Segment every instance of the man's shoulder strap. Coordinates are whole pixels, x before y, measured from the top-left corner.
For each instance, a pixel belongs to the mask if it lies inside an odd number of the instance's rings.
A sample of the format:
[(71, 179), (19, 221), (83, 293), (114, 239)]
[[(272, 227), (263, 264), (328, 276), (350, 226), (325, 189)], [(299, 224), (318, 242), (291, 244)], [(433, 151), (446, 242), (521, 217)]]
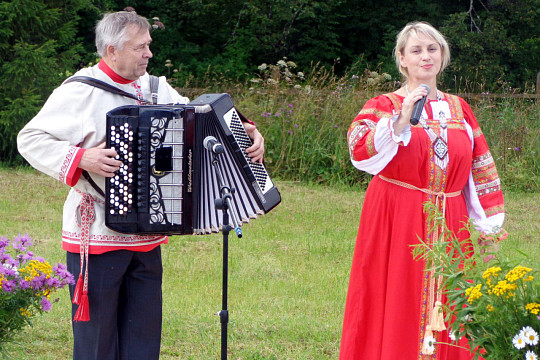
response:
[[(135, 95), (126, 92), (105, 82), (92, 77), (84, 76), (73, 76), (65, 81), (63, 84), (78, 81), (76, 82), (81, 82), (115, 94), (127, 97), (135, 100), (140, 101)], [(157, 95), (159, 83), (159, 78), (156, 76), (150, 75), (150, 84), (152, 95), (152, 103), (157, 105)], [(142, 103), (148, 103), (150, 102), (144, 101)]]
[(151, 94), (152, 98), (152, 102), (153, 104), (157, 104), (158, 96), (159, 81), (159, 77), (151, 75), (150, 74), (149, 78)]

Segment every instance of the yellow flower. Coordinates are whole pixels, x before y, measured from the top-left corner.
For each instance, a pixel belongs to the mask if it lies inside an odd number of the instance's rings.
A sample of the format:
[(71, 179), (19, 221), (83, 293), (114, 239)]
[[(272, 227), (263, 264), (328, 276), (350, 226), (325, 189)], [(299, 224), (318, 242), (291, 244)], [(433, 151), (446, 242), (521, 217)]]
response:
[(516, 289), (517, 285), (514, 283), (510, 283), (509, 284), (507, 280), (502, 280), (497, 283), (498, 284), (488, 291), (489, 294), (494, 294), (497, 296), (502, 296), (506, 294), (507, 299), (508, 298), (514, 296), (514, 294), (512, 291)]
[(481, 293), (482, 284), (477, 284), (476, 286), (469, 288), (466, 290), (465, 294), (468, 298), (469, 303), (473, 304), (472, 303), (477, 300), (484, 295)]
[(482, 276), (486, 281), (486, 283), (491, 287), (492, 285), (491, 280), (493, 277), (493, 279), (497, 278), (499, 274), (502, 270), (501, 267), (490, 267), (484, 272)]
[(490, 312), (494, 311), (495, 308), (491, 305), (487, 305), (487, 310)]
[(514, 282), (520, 279), (521, 279), (528, 273), (533, 270), (530, 268), (524, 267), (520, 265), (518, 266), (517, 266), (506, 274), (505, 279), (509, 281), (510, 282)]
[(32, 316), (32, 315), (28, 310), (24, 308), (20, 308), (20, 312), (22, 316), (27, 317), (28, 317), (28, 318)]
[(42, 262), (36, 260), (32, 260), (24, 267), (19, 270), (22, 275), (26, 275), (25, 278), (26, 281), (30, 281), (34, 278), (38, 277), (42, 274), (46, 275), (47, 280), (52, 274), (52, 268), (50, 264), (46, 261)]
[(540, 312), (540, 304), (538, 303), (530, 303), (525, 306), (525, 309), (529, 311), (530, 311), (531, 314), (538, 315)]

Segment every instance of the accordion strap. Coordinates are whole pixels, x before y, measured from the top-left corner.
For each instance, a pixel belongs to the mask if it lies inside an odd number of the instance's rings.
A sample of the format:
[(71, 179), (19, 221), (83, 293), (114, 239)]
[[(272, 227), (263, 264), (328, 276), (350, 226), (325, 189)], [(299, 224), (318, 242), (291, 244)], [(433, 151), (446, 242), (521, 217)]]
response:
[[(91, 77), (83, 76), (75, 76), (68, 79), (63, 83), (75, 82), (75, 81), (87, 84), (112, 93), (133, 99), (137, 101), (140, 101), (135, 95), (131, 94), (100, 80)], [(152, 95), (152, 102), (142, 100), (144, 101), (141, 102), (149, 104), (150, 103), (157, 104), (157, 94), (159, 83), (159, 78), (156, 76), (150, 75), (150, 84)]]
[(90, 175), (86, 170), (83, 170), (82, 172), (82, 176), (85, 178), (98, 194), (104, 197), (105, 197), (105, 193), (104, 192), (95, 182)]

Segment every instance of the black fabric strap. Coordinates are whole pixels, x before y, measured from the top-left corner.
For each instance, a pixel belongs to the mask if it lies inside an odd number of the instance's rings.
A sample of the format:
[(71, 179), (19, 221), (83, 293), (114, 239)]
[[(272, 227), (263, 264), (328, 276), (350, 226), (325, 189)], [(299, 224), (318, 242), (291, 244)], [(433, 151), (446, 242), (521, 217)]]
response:
[(82, 172), (82, 176), (87, 180), (94, 189), (99, 194), (105, 198), (105, 194), (103, 190), (97, 185), (90, 175), (86, 170), (83, 170)]
[(156, 76), (150, 75), (150, 83), (152, 95), (152, 102), (140, 99), (136, 96), (100, 80), (91, 77), (83, 76), (75, 76), (67, 79), (63, 84), (78, 81), (76, 82), (81, 82), (115, 94), (127, 97), (135, 100), (140, 101), (144, 104), (157, 104), (157, 94), (159, 83), (159, 78)]
[(135, 95), (128, 93), (109, 84), (100, 80), (91, 77), (83, 76), (75, 76), (68, 79), (63, 83), (75, 82), (75, 81), (84, 83), (101, 89), (106, 91), (127, 97), (131, 98), (135, 100), (140, 101)]

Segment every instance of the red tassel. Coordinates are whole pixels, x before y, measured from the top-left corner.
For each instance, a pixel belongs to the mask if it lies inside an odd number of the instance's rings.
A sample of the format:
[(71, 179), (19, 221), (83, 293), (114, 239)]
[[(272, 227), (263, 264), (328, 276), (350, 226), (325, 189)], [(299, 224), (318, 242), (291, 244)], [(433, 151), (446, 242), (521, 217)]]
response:
[(73, 297), (72, 302), (74, 304), (79, 304), (83, 290), (83, 279), (82, 274), (80, 274), (76, 285), (75, 288)]
[(89, 311), (89, 304), (87, 292), (83, 292), (79, 306), (73, 320), (76, 322), (81, 321), (88, 321), (90, 320)]

